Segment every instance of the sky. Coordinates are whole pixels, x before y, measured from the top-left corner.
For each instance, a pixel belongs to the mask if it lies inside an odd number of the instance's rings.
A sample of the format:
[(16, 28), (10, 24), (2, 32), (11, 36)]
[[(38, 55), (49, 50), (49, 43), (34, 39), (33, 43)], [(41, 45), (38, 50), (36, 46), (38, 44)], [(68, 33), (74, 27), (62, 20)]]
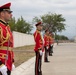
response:
[[(66, 30), (58, 34), (63, 35), (64, 35), (70, 38), (74, 38), (75, 35), (76, 37), (76, 0), (0, 0), (0, 6), (6, 3), (11, 2), (11, 10), (13, 10), (13, 17), (17, 18), (16, 19), (21, 17), (22, 16), (26, 21), (31, 22), (32, 22), (32, 19), (37, 16), (38, 17), (42, 15), (47, 14), (49, 12), (53, 13), (62, 14), (62, 16), (67, 20), (65, 22), (66, 26)], [(34, 29), (33, 30), (34, 32)]]

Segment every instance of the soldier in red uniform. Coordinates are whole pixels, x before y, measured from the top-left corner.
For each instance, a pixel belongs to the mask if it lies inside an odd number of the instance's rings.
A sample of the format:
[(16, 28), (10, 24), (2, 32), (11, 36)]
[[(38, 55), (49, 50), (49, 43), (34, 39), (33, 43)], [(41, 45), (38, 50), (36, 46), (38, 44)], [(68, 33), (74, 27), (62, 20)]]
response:
[(14, 54), (12, 50), (13, 48), (13, 38), (12, 33), (8, 24), (8, 23), (12, 17), (12, 13), (11, 15), (12, 11), (10, 9), (11, 3), (8, 3), (2, 6), (0, 6), (0, 71), (2, 74), (3, 75), (11, 75), (11, 71), (13, 66), (15, 65), (13, 65), (14, 59)]
[(45, 54), (44, 57), (44, 62), (50, 62), (48, 60), (49, 48), (49, 30), (45, 30), (44, 41)]
[(43, 40), (41, 34), (42, 26), (42, 22), (38, 22), (36, 25), (36, 30), (34, 34), (35, 46), (34, 50), (36, 54), (36, 58), (35, 67), (35, 75), (42, 75), (41, 66), (42, 57), (43, 51)]
[(52, 32), (50, 32), (49, 35), (49, 56), (52, 56), (53, 51), (53, 47), (54, 41)]

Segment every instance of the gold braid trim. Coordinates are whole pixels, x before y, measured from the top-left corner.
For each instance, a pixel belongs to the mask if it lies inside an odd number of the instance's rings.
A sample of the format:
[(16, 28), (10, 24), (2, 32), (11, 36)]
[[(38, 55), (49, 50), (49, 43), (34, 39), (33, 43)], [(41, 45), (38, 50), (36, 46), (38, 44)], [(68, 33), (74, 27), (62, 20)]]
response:
[(37, 33), (39, 33), (42, 40), (42, 37), (40, 31), (37, 30)]
[(3, 45), (6, 41), (7, 43), (10, 36), (9, 32), (8, 31), (7, 26), (6, 28), (6, 37), (3, 36), (3, 31), (2, 34), (2, 41), (1, 45), (3, 46)]
[(42, 41), (43, 43), (41, 32), (40, 35)]
[(37, 35), (37, 33), (40, 33), (37, 29), (36, 32), (34, 39), (36, 39)]
[[(2, 41), (2, 37), (3, 31), (1, 25), (0, 28), (0, 42), (3, 42)], [(0, 44), (1, 46), (1, 43)]]
[(0, 58), (5, 59), (6, 55), (7, 54), (1, 53), (0, 54)]
[(37, 35), (37, 34), (36, 32), (34, 39), (36, 39)]
[(41, 33), (38, 31), (39, 35), (40, 33), (40, 38), (42, 38), (38, 41), (41, 43), (43, 43), (43, 41)]

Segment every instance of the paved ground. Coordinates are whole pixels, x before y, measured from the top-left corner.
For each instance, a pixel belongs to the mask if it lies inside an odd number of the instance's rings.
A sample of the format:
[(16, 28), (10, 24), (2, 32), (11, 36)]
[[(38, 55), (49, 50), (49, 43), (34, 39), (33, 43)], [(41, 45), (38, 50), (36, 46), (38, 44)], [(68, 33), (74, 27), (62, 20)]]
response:
[(62, 43), (64, 44), (59, 44), (59, 45), (55, 47), (53, 57), (49, 57), (50, 63), (43, 63), (43, 75), (76, 75), (76, 44), (70, 44), (64, 43), (66, 44)]
[[(64, 43), (62, 44), (63, 43), (60, 44), (54, 48), (54, 51), (53, 56), (49, 56), (49, 61), (51, 62), (47, 63), (42, 62), (42, 67), (43, 75), (76, 75), (76, 43)], [(35, 57), (33, 57), (33, 58), (24, 63), (15, 69), (12, 73), (12, 75), (34, 75), (34, 65)]]

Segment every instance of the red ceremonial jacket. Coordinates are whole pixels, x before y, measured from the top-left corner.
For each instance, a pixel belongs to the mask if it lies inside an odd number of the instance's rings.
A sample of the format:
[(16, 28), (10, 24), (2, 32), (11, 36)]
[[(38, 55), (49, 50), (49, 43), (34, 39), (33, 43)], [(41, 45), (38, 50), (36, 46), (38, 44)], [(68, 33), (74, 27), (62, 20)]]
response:
[(52, 36), (49, 36), (49, 43), (50, 45), (54, 43), (54, 38), (53, 40)]
[[(12, 68), (12, 64), (14, 59), (14, 55), (12, 50), (13, 48), (13, 38), (11, 30), (10, 32), (10, 27), (8, 25), (4, 25), (6, 24), (4, 21), (0, 20), (0, 61), (7, 66), (7, 67), (11, 72)], [(6, 57), (7, 57), (7, 58), (6, 59)]]
[(52, 42), (52, 38), (53, 37), (49, 36), (49, 43), (51, 46)]
[(40, 48), (43, 52), (43, 42), (42, 37), (40, 33), (40, 31), (36, 30), (34, 34), (35, 46), (34, 51), (38, 51)]
[(47, 46), (49, 49), (49, 35), (48, 37), (45, 33), (44, 38), (44, 46)]

